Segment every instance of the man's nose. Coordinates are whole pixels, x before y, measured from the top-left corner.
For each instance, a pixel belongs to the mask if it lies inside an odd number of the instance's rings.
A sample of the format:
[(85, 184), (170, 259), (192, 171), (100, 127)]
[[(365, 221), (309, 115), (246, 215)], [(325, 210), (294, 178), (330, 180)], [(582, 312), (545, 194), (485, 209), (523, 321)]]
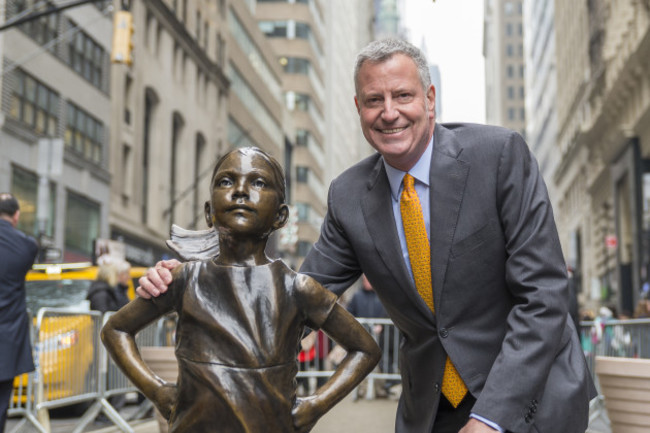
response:
[(399, 117), (399, 113), (395, 104), (393, 103), (392, 98), (385, 98), (383, 106), (383, 110), (381, 114), (383, 120), (387, 122), (391, 122), (395, 121)]

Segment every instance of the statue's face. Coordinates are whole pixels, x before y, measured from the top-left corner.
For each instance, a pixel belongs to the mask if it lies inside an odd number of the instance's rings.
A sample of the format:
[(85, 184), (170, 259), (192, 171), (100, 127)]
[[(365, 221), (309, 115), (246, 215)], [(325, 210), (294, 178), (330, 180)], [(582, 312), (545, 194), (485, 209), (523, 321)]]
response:
[(212, 183), (212, 193), (211, 197), (212, 209), (211, 222), (221, 231), (251, 235), (267, 236), (270, 232), (284, 224), (281, 209), (285, 206), (280, 203), (279, 188), (272, 168), (264, 158), (255, 152), (234, 152), (225, 159), (214, 176)]

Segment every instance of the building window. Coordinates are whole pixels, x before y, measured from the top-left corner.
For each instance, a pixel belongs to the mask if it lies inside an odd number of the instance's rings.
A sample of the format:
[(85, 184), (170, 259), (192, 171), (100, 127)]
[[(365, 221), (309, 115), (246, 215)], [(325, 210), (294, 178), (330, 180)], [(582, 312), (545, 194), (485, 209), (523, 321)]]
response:
[(512, 121), (513, 120), (515, 119), (515, 109), (513, 108), (509, 108), (508, 111), (508, 119)]
[(309, 39), (311, 32), (310, 26), (308, 24), (300, 22), (296, 22), (295, 25), (295, 37), (298, 38), (305, 39)]
[(504, 10), (506, 15), (513, 15), (514, 11), (514, 5), (512, 1), (506, 1), (504, 5)]
[(92, 256), (94, 240), (99, 236), (100, 218), (100, 205), (74, 193), (69, 191), (67, 195), (65, 226), (65, 239), (66, 253), (70, 252), (74, 254), (78, 254), (89, 258)]
[[(17, 227), (20, 230), (32, 236), (39, 237), (39, 230), (37, 216), (37, 210), (38, 178), (36, 174), (27, 171), (13, 165), (12, 170), (12, 178), (11, 191), (18, 200), (20, 204), (20, 218)], [(54, 233), (56, 190), (54, 183), (50, 183), (48, 220), (45, 225), (45, 235), (52, 238)]]
[[(56, 39), (59, 35), (59, 27), (60, 13), (53, 13), (55, 14), (46, 15), (31, 21), (24, 23), (18, 27), (40, 45), (44, 45)], [(34, 11), (36, 7), (44, 3), (46, 8), (55, 7), (50, 1), (43, 2), (39, 0), (17, 0), (13, 2), (8, 2), (9, 18), (27, 11)], [(52, 52), (54, 51), (54, 45), (47, 49)]]
[(308, 222), (309, 221), (310, 213), (311, 206), (309, 204), (305, 203), (296, 203), (298, 221), (304, 222)]
[(296, 132), (296, 145), (299, 146), (307, 146), (309, 141), (310, 133), (308, 130), (300, 129), (299, 128)]
[(303, 241), (298, 241), (297, 246), (297, 253), (299, 257), (306, 257), (312, 247), (312, 243), (311, 242)]
[(288, 25), (287, 21), (260, 21), (258, 25), (260, 29), (266, 36), (271, 37), (288, 37)]
[[(78, 31), (71, 39), (68, 46), (69, 52), (69, 62), (73, 69), (96, 87), (101, 89), (104, 69), (105, 59), (106, 54), (103, 48), (98, 44), (89, 36), (82, 31)], [(76, 26), (73, 22), (69, 22), (72, 27)]]
[(525, 110), (524, 108), (520, 108), (520, 119), (521, 121), (525, 121)]
[(512, 65), (508, 65), (507, 68), (507, 77), (509, 78), (513, 78), (514, 76), (514, 67)]
[(311, 64), (309, 60), (304, 58), (290, 57), (281, 57), (280, 62), (283, 67), (285, 73), (290, 73), (307, 75), (310, 70)]
[(508, 99), (514, 99), (514, 88), (511, 86), (510, 85), (507, 89)]
[(300, 183), (306, 183), (308, 182), (309, 172), (309, 168), (307, 167), (301, 166), (297, 166), (296, 169), (296, 181)]
[(508, 36), (512, 36), (513, 34), (513, 24), (511, 23), (507, 23), (506, 26), (506, 35)]
[(37, 134), (55, 137), (57, 134), (59, 98), (58, 94), (43, 84), (33, 78), (18, 68), (15, 72), (17, 84), (14, 88), (11, 96), (9, 116), (21, 121), (33, 129)]
[(506, 47), (506, 54), (508, 57), (512, 57), (514, 54), (514, 49), (512, 45), (510, 44), (509, 43)]
[(286, 92), (286, 100), (287, 108), (291, 111), (295, 109), (301, 111), (307, 112), (309, 109), (311, 99), (309, 95), (301, 93), (295, 92)]
[(519, 89), (519, 93), (520, 99), (524, 99), (525, 97), (525, 90), (523, 86), (520, 86)]
[(83, 156), (84, 158), (97, 164), (101, 163), (102, 157), (104, 127), (102, 123), (83, 110), (76, 106), (72, 103), (68, 101), (67, 120), (67, 127), (65, 133), (65, 144), (67, 148), (72, 150)]

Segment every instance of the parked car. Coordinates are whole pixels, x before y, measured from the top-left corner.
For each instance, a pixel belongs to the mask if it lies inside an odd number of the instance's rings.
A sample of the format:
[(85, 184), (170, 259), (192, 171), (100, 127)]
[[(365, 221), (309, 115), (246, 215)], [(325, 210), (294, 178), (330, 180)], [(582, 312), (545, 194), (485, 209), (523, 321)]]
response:
[[(64, 308), (71, 313), (45, 316), (40, 326), (40, 338), (33, 340), (41, 342), (34, 346), (35, 362), (39, 363), (43, 375), (44, 393), (45, 400), (51, 400), (78, 395), (93, 389), (97, 377), (96, 364), (93, 365), (95, 346), (101, 342), (96, 341), (101, 323), (88, 314), (82, 314), (89, 311), (89, 303), (86, 298), (89, 287), (96, 277), (98, 268), (90, 263), (70, 263), (68, 264), (37, 264), (27, 273), (25, 286), (27, 302), (27, 307), (33, 317), (34, 328), (38, 327), (37, 316), (40, 308)], [(14, 379), (14, 404), (26, 402), (26, 389), (28, 376), (25, 374)], [(147, 268), (139, 267), (132, 267), (128, 291), (129, 300), (135, 297), (134, 287), (139, 277), (145, 274)]]

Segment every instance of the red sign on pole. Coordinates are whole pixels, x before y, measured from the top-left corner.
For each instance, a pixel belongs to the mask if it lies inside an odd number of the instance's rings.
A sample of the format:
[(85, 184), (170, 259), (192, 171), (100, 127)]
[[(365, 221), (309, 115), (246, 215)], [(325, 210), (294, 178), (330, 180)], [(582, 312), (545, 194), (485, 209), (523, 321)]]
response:
[(618, 241), (616, 236), (614, 235), (607, 235), (605, 238), (605, 243), (608, 249), (616, 249), (618, 244)]

